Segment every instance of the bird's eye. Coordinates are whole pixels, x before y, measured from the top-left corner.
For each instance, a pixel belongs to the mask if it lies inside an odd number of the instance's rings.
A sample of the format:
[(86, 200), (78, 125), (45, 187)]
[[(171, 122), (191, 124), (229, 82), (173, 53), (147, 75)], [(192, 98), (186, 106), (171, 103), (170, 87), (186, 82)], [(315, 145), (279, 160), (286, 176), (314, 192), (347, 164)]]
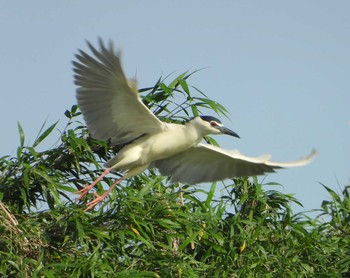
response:
[(218, 125), (217, 122), (213, 121), (211, 121), (210, 124), (213, 128), (214, 127)]

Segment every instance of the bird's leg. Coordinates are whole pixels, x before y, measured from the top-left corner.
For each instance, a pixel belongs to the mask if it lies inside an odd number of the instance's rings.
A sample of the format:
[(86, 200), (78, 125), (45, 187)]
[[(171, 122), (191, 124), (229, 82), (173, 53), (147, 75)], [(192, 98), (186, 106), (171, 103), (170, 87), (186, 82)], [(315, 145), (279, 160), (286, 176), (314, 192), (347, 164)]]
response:
[[(83, 211), (87, 211), (91, 209), (97, 205), (100, 202), (112, 191), (115, 186), (119, 184), (122, 180), (127, 179), (141, 173), (149, 167), (149, 164), (145, 164), (147, 165), (142, 165), (131, 169), (126, 172), (125, 175), (118, 179), (111, 185), (109, 189), (105, 191), (103, 195), (99, 195), (95, 192), (94, 191), (95, 198), (94, 200), (88, 203), (87, 202), (86, 209)], [(111, 169), (112, 168), (109, 168), (109, 172)], [(108, 170), (107, 168), (105, 172)]]
[(78, 197), (76, 201), (77, 202), (87, 195), (90, 190), (105, 176), (112, 170), (112, 168), (108, 168), (104, 170), (104, 171), (94, 182), (89, 185), (87, 185), (83, 188), (75, 192), (76, 194), (80, 194), (82, 195)]
[(94, 191), (95, 198), (94, 200), (88, 203), (87, 203), (86, 207), (85, 212), (91, 209), (97, 205), (100, 202), (112, 191), (114, 187), (120, 183), (124, 178), (124, 177), (117, 179), (110, 187), (109, 189), (105, 191), (103, 195), (99, 195), (95, 192)]

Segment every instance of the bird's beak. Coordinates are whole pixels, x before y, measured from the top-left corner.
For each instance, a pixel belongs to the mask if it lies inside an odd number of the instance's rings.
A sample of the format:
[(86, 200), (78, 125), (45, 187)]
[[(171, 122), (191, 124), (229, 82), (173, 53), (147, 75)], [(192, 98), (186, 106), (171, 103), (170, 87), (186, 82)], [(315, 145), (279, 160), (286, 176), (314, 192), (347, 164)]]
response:
[(225, 134), (239, 138), (241, 137), (238, 134), (231, 130), (223, 126), (219, 126), (217, 127), (221, 132), (221, 133)]

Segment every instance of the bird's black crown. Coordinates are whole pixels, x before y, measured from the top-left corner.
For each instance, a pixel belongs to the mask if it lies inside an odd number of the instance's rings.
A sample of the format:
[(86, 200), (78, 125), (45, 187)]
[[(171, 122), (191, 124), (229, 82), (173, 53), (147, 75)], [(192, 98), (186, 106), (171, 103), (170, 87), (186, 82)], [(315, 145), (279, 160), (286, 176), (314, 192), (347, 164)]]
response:
[(208, 122), (214, 121), (218, 123), (222, 123), (221, 122), (218, 118), (211, 116), (200, 116), (201, 119)]
[[(221, 124), (221, 121), (217, 118), (212, 116), (208, 116), (202, 115), (203, 116), (198, 116), (203, 120), (208, 122), (213, 121), (214, 121)], [(193, 117), (191, 118), (186, 122), (188, 122), (192, 120), (197, 117)]]

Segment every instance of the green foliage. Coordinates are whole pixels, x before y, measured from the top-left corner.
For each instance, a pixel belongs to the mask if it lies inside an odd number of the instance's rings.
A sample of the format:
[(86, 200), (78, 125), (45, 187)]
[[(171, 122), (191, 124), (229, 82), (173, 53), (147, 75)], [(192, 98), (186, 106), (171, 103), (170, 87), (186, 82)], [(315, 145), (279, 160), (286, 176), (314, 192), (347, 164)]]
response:
[[(313, 219), (303, 214), (293, 214), (289, 204), (299, 202), (293, 197), (270, 189), (277, 184), (262, 184), (255, 178), (241, 178), (227, 182), (221, 196), (216, 196), (216, 183), (199, 187), (187, 185), (170, 184), (167, 178), (159, 176), (152, 170), (124, 182), (114, 191), (102, 205), (86, 213), (82, 210), (92, 196), (87, 196), (82, 203), (75, 203), (76, 196), (74, 192), (100, 175), (102, 163), (118, 152), (121, 146), (109, 146), (108, 142), (102, 142), (90, 138), (84, 124), (79, 121), (80, 113), (76, 105), (65, 112), (68, 122), (56, 146), (44, 151), (38, 149), (55, 132), (57, 122), (47, 128), (43, 126), (33, 144), (27, 147), (24, 129), (18, 124), (20, 143), (15, 157), (3, 156), (0, 161), (0, 274), (4, 277), (262, 277), (348, 277), (350, 273), (350, 208), (349, 187), (340, 196), (324, 185), (331, 198), (323, 202), (317, 218)], [(207, 97), (195, 87), (196, 95), (192, 95), (187, 80), (190, 74), (184, 73), (167, 85), (160, 78), (154, 87), (140, 90), (143, 101), (160, 118), (165, 121), (180, 122), (209, 109), (224, 117), (227, 113), (224, 107)], [(114, 182), (114, 175), (108, 175), (97, 187), (98, 192)], [(206, 138), (209, 142), (216, 143), (212, 138)]]

